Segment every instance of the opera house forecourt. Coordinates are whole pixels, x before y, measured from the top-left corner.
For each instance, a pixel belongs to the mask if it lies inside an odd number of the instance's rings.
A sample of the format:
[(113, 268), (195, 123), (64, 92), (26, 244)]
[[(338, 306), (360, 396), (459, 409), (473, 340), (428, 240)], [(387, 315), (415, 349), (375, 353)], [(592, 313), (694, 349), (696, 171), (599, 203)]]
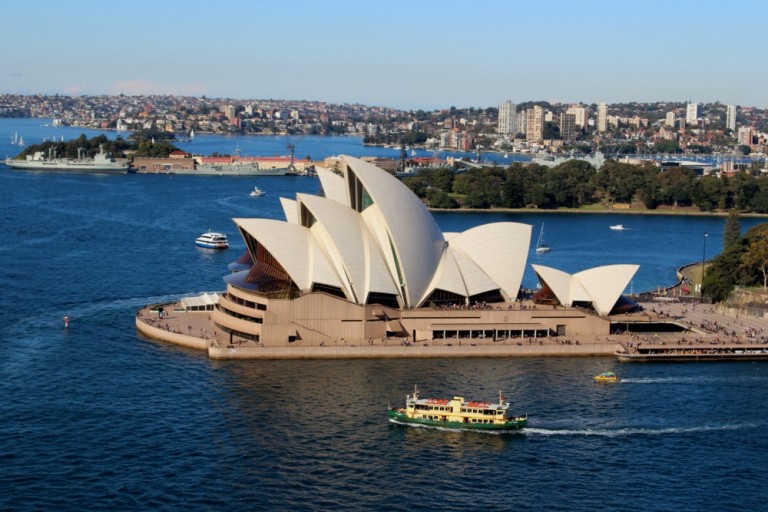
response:
[(621, 295), (637, 269), (637, 265), (614, 265), (595, 268), (571, 275), (555, 269), (533, 265), (542, 285), (534, 297), (519, 297), (531, 239), (531, 225), (511, 222), (489, 223), (458, 233), (443, 233), (424, 204), (393, 175), (357, 158), (343, 156), (340, 173), (318, 167), (324, 197), (298, 193), (294, 199), (280, 198), (286, 221), (257, 218), (234, 218), (247, 250), (225, 276), (225, 292), (142, 308), (136, 315), (137, 330), (149, 337), (204, 350), (213, 358), (445, 357), (540, 355), (609, 355), (618, 348), (611, 338), (611, 311), (625, 303)]

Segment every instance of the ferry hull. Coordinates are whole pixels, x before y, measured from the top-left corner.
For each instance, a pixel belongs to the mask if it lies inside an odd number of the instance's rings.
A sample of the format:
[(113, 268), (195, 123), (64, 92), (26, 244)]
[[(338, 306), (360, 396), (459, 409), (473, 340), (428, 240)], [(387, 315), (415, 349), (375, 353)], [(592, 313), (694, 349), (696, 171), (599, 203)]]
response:
[(206, 165), (201, 165), (194, 169), (178, 169), (171, 171), (175, 174), (179, 174), (205, 176), (277, 176), (294, 175), (286, 168), (261, 169), (257, 166), (243, 165), (228, 165), (224, 166)]
[(33, 171), (41, 171), (95, 173), (102, 173), (123, 174), (127, 173), (129, 169), (127, 164), (99, 164), (70, 162), (66, 163), (31, 161), (11, 159), (6, 159), (4, 162), (6, 166), (17, 169)]
[(519, 430), (525, 428), (527, 422), (527, 418), (517, 418), (509, 419), (503, 423), (499, 424), (490, 424), (470, 423), (446, 421), (432, 420), (420, 418), (409, 418), (406, 414), (391, 408), (388, 412), (388, 416), (391, 421), (399, 423), (419, 425), (429, 427), (467, 430), (488, 431), (504, 431)]
[(215, 249), (226, 249), (229, 247), (228, 244), (219, 244), (203, 242), (196, 242), (196, 246), (204, 248)]

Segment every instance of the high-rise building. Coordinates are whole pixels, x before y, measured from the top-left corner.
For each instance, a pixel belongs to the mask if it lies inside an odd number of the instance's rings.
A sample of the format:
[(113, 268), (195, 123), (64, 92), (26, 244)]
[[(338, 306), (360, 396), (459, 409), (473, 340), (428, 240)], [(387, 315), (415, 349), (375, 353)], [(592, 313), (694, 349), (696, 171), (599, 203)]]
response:
[(738, 129), (737, 140), (738, 144), (742, 145), (751, 146), (753, 142), (753, 130), (751, 127), (743, 126)]
[(665, 120), (665, 124), (666, 126), (674, 128), (676, 120), (676, 116), (675, 112), (667, 112)]
[(726, 123), (726, 128), (732, 131), (736, 131), (736, 121), (737, 109), (735, 105), (728, 105), (726, 112), (727, 116)]
[(576, 131), (576, 115), (571, 113), (566, 112), (561, 116), (560, 131), (563, 140), (567, 141), (571, 141), (575, 139)]
[(224, 106), (222, 110), (225, 116), (231, 121), (235, 118), (236, 114), (236, 107), (233, 105), (229, 104), (229, 105)]
[(541, 142), (543, 139), (544, 120), (545, 114), (544, 109), (540, 106), (534, 106), (528, 110), (527, 119), (526, 140), (530, 142)]
[(598, 105), (598, 113), (597, 126), (598, 132), (606, 132), (608, 124), (607, 121), (607, 105), (603, 102)]
[(587, 112), (587, 108), (581, 105), (571, 105), (566, 109), (566, 114), (573, 114), (575, 118), (575, 125), (580, 129), (584, 129), (587, 125), (588, 116)]
[(527, 128), (527, 118), (528, 110), (523, 110), (517, 114), (517, 125), (516, 134), (526, 134)]
[(688, 103), (686, 110), (686, 125), (698, 125), (698, 103)]
[(513, 135), (517, 133), (516, 110), (516, 105), (507, 99), (499, 105), (498, 134), (511, 134)]

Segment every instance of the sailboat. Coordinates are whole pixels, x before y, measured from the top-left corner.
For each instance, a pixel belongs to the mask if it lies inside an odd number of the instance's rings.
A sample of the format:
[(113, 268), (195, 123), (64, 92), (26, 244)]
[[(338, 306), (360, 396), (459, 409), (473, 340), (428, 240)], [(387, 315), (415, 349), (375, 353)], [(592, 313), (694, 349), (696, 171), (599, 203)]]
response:
[(544, 242), (543, 228), (543, 224), (542, 223), (539, 236), (536, 247), (536, 252), (539, 253), (545, 253), (550, 251), (551, 250), (550, 246), (546, 245)]

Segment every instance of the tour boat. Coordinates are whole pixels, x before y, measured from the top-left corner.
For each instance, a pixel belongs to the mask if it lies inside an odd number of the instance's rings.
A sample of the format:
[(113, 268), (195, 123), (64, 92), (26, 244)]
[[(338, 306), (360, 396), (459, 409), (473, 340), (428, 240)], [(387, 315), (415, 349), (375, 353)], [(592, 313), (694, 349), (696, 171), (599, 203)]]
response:
[(609, 226), (611, 230), (623, 230), (625, 229), (623, 225), (621, 224), (616, 224), (618, 225), (613, 225)]
[(388, 415), (391, 422), (424, 426), (429, 427), (440, 427), (452, 429), (494, 431), (503, 431), (518, 430), (524, 428), (527, 423), (527, 416), (508, 416), (509, 403), (504, 401), (504, 397), (500, 393), (498, 403), (467, 401), (461, 396), (455, 396), (451, 399), (420, 398), (417, 386), (414, 386), (414, 393), (406, 396), (406, 408), (389, 408)]
[(250, 196), (253, 197), (257, 197), (265, 194), (265, 192), (257, 187), (256, 185), (253, 190), (250, 192)]
[(619, 378), (614, 372), (610, 371), (606, 371), (594, 377), (594, 381), (600, 383), (613, 383), (618, 382)]
[(195, 241), (197, 246), (206, 248), (225, 249), (229, 247), (228, 241), (226, 235), (221, 233), (213, 232), (209, 230), (209, 231), (200, 235)]

